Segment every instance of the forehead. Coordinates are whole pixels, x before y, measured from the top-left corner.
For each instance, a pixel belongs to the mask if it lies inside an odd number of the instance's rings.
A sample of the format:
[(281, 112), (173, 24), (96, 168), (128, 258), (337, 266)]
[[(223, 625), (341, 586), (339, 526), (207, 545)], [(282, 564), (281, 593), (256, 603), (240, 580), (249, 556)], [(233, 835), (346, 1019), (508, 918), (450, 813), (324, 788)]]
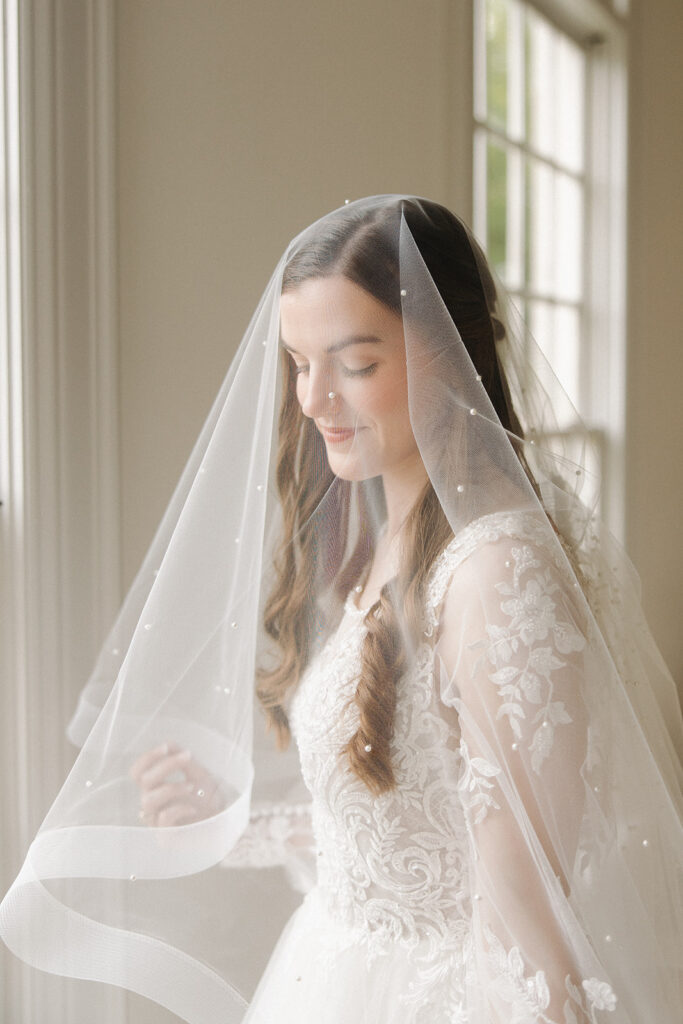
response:
[(398, 315), (355, 283), (342, 276), (309, 279), (281, 296), (280, 319), (282, 341), (286, 346), (297, 350), (309, 347), (326, 347), (345, 337), (353, 335), (372, 335), (388, 340), (402, 335), (402, 321)]

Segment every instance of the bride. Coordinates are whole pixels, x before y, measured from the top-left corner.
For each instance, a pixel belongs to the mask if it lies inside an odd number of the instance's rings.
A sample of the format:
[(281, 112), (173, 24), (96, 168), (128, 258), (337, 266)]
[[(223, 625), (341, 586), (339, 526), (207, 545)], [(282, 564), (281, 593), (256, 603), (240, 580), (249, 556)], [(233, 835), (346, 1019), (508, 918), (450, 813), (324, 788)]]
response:
[(564, 1024), (677, 1020), (680, 995), (680, 768), (675, 749), (682, 725), (671, 682), (641, 615), (634, 571), (595, 513), (596, 489), (585, 468), (589, 439), (467, 228), (442, 205), (408, 196), (379, 196), (344, 205), (293, 239), (272, 277), (145, 563), (86, 689), (73, 730), (88, 739), (3, 906), (0, 926), (10, 948), (43, 969), (121, 984), (156, 999), (188, 1021), (318, 1024)]

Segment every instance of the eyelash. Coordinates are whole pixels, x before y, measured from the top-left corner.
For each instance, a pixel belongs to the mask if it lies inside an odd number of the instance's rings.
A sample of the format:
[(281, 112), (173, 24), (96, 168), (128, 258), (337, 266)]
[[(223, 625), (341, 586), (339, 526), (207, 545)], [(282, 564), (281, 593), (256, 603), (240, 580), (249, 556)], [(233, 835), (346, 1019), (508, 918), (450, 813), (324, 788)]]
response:
[[(357, 370), (352, 370), (342, 366), (341, 368), (343, 376), (350, 377), (364, 377), (369, 376), (376, 370), (378, 363), (373, 363), (367, 367)], [(308, 370), (308, 366), (295, 366), (295, 373), (297, 376), (307, 372)]]

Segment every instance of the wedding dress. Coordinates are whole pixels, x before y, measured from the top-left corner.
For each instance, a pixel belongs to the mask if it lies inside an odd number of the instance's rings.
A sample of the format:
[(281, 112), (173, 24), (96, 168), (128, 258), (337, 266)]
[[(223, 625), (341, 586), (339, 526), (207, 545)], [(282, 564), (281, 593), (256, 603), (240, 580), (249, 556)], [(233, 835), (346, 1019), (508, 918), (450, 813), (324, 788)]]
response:
[[(675, 1024), (681, 1006), (682, 772), (683, 724), (674, 685), (644, 621), (635, 569), (599, 518), (599, 452), (468, 228), (442, 205), (418, 197), (386, 194), (344, 204), (293, 238), (271, 276), (133, 586), (103, 646), (69, 731), (82, 749), (0, 908), (0, 936), (27, 963), (52, 973), (122, 986), (156, 1001), (190, 1024)], [(358, 590), (392, 516), (385, 482), (407, 450), (425, 489), (400, 524), (397, 571), (369, 611), (358, 607)]]
[[(479, 983), (473, 947), (473, 905), (486, 919), (496, 910), (484, 904), (496, 894), (476, 891), (478, 872), (510, 882), (509, 861), (514, 857), (515, 831), (505, 820), (498, 768), (465, 742), (453, 699), (457, 684), (507, 691), (501, 737), (515, 752), (525, 745), (538, 772), (562, 759), (571, 778), (571, 752), (586, 754), (570, 735), (583, 727), (571, 674), (584, 672), (585, 628), (574, 598), (574, 585), (548, 547), (540, 521), (531, 514), (504, 514), (484, 516), (457, 535), (440, 555), (432, 571), (426, 597), (425, 634), (411, 671), (401, 680), (392, 749), (397, 767), (397, 789), (376, 799), (348, 771), (338, 753), (358, 725), (353, 699), (367, 612), (357, 607), (354, 590), (347, 596), (340, 625), (305, 673), (291, 703), (291, 720), (311, 803), (282, 816), (282, 809), (260, 809), (260, 829), (251, 828), (226, 863), (226, 867), (294, 859), (308, 814), (318, 876), (283, 932), (245, 1019), (245, 1024), (314, 1024), (469, 1024), (468, 989)], [(551, 942), (541, 914), (527, 918), (511, 949), (489, 931), (489, 997), (500, 1001), (502, 1019), (517, 1022), (603, 1020), (618, 1001), (606, 977), (561, 977), (567, 952)], [(446, 592), (458, 593), (461, 576), (469, 598), (457, 612), (463, 621), (455, 674), (450, 678), (434, 656)], [(513, 868), (517, 902), (536, 903), (534, 872), (522, 861)], [(473, 609), (471, 575), (479, 579), (479, 601)], [(491, 843), (481, 836), (490, 826), (504, 841)], [(618, 925), (608, 940), (619, 945)], [(568, 781), (564, 798), (570, 800), (572, 785)], [(453, 780), (460, 801), (453, 803)]]

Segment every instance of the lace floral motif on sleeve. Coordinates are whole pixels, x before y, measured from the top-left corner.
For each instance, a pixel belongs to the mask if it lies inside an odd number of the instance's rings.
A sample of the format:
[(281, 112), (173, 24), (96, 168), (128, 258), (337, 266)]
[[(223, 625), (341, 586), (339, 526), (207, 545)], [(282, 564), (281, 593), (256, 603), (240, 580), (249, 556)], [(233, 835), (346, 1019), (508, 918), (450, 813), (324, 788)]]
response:
[(533, 730), (529, 746), (532, 768), (538, 774), (553, 745), (556, 727), (572, 721), (563, 702), (555, 699), (553, 673), (567, 665), (562, 657), (583, 650), (586, 641), (570, 622), (562, 620), (558, 613), (558, 604), (554, 597), (561, 588), (549, 568), (542, 568), (542, 564), (529, 545), (510, 549), (514, 562), (511, 582), (496, 583), (496, 590), (507, 599), (500, 603), (501, 611), (511, 620), (504, 625), (487, 624), (487, 638), (472, 647), (484, 647), (486, 657), (495, 670), (488, 676), (497, 689), (501, 700), (497, 718), (507, 717), (516, 740), (523, 739), (522, 721), (528, 721)]
[(310, 804), (285, 805), (277, 804), (262, 804), (252, 807), (250, 822), (232, 850), (221, 863), (223, 867), (236, 868), (252, 867), (259, 868), (285, 865), (313, 848)]
[[(494, 993), (510, 1010), (509, 1024), (560, 1024), (546, 1013), (550, 1004), (550, 993), (544, 971), (537, 971), (534, 975), (526, 976), (524, 959), (518, 947), (514, 946), (508, 952), (490, 927), (486, 926), (484, 932), (488, 946), (488, 959)], [(563, 1024), (599, 1024), (598, 1011), (612, 1012), (616, 1008), (617, 998), (609, 984), (594, 977), (582, 982), (583, 994), (567, 975), (565, 986), (570, 998), (565, 1001), (563, 1009)]]
[(490, 808), (500, 809), (500, 805), (496, 801), (490, 791), (494, 788), (494, 784), (491, 780), (501, 773), (501, 769), (481, 757), (471, 757), (465, 740), (461, 738), (459, 749), (462, 767), (458, 782), (458, 789), (464, 809), (468, 812), (467, 823), (480, 824), (484, 819)]

